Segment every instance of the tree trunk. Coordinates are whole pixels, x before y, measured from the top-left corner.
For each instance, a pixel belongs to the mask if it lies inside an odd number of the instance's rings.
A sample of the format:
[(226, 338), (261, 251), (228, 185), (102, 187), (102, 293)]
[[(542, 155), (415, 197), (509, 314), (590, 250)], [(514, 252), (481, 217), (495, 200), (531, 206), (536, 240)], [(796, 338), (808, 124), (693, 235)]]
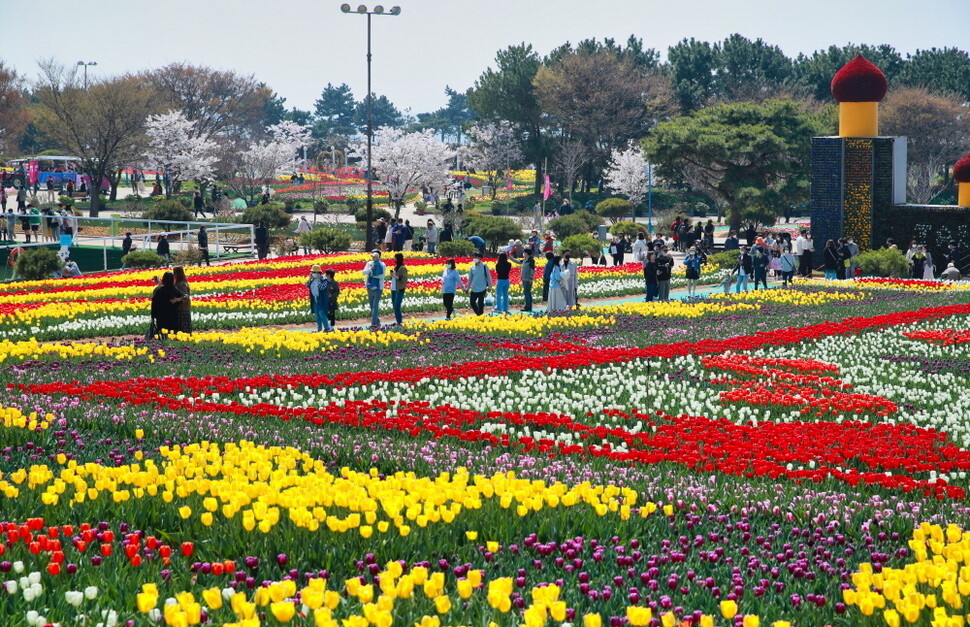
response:
[(110, 189), (109, 196), (109, 200), (113, 201), (117, 200), (117, 193), (121, 178), (122, 178), (122, 171), (120, 170), (113, 174), (113, 176), (109, 176)]
[(100, 200), (101, 184), (103, 176), (101, 173), (96, 176), (91, 178), (90, 192), (90, 200), (89, 217), (98, 217), (100, 210)]

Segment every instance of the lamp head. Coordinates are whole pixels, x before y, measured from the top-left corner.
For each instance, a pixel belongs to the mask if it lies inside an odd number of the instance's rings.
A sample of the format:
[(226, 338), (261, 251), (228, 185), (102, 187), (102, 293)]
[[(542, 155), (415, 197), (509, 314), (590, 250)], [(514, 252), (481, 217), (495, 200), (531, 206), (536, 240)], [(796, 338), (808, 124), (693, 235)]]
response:
[(395, 6), (390, 9), (389, 13), (392, 15), (399, 15), (401, 12), (401, 7), (399, 6)]
[(347, 3), (343, 3), (340, 8), (343, 13), (349, 13), (351, 10), (351, 6)]
[(373, 10), (374, 14), (380, 15), (384, 13), (384, 9), (383, 5), (376, 5)]
[(360, 14), (366, 14), (368, 11), (366, 5), (362, 4), (358, 6), (357, 11)]

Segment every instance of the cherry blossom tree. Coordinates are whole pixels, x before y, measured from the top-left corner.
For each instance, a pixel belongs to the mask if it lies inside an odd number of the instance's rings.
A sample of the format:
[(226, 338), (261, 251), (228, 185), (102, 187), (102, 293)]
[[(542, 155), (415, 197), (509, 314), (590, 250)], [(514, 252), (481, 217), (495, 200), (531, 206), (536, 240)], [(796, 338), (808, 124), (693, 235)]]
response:
[[(374, 174), (387, 191), (390, 199), (395, 204), (395, 217), (399, 216), (401, 208), (405, 202), (408, 192), (422, 186), (439, 189), (448, 183), (449, 163), (456, 153), (445, 144), (436, 139), (432, 130), (407, 133), (397, 128), (382, 127), (375, 130), (372, 147), (372, 161)], [(359, 142), (352, 147), (352, 155), (366, 159), (366, 142)]]
[(280, 172), (294, 171), (298, 167), (300, 150), (310, 142), (310, 127), (290, 121), (284, 121), (267, 128), (268, 139), (255, 141), (247, 146), (235, 151), (237, 156), (233, 165), (236, 176), (229, 184), (230, 188), (240, 196), (245, 196), (251, 201), (259, 194), (263, 186), (276, 179)]
[(647, 190), (647, 178), (645, 170), (646, 162), (642, 148), (636, 144), (632, 144), (625, 150), (613, 149), (608, 167), (604, 172), (604, 178), (605, 186), (615, 193), (627, 196), (631, 204), (636, 205), (644, 198)]
[(498, 123), (482, 122), (474, 125), (467, 131), (468, 144), (461, 149), (462, 160), (485, 177), (492, 190), (492, 197), (494, 200), (500, 181), (498, 172), (518, 164), (524, 156), (518, 146), (520, 142), (510, 124), (506, 120)]
[(209, 138), (201, 136), (196, 122), (188, 119), (181, 111), (169, 111), (168, 113), (149, 116), (146, 122), (146, 133), (148, 137), (148, 146), (145, 156), (146, 161), (158, 167), (169, 174), (170, 183), (166, 188), (166, 196), (170, 197), (172, 189), (180, 182), (189, 180), (202, 181), (211, 177), (217, 160), (217, 143)]

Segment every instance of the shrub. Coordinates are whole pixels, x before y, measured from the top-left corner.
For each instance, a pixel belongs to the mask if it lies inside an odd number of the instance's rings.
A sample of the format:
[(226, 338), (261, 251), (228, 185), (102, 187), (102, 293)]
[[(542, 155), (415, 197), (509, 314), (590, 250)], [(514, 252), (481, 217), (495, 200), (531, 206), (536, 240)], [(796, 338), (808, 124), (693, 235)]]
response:
[(567, 237), (563, 240), (561, 246), (561, 251), (569, 251), (571, 255), (577, 258), (587, 257), (598, 258), (601, 252), (602, 247), (600, 242), (589, 235), (585, 234), (578, 234)]
[(437, 247), (437, 256), (448, 258), (457, 257), (471, 257), (476, 251), (475, 246), (470, 242), (466, 240), (459, 240), (457, 241), (439, 243)]
[(193, 214), (187, 207), (177, 200), (173, 199), (157, 201), (155, 205), (143, 213), (143, 218), (149, 220), (182, 221), (192, 221), (194, 218)]
[(348, 205), (341, 203), (328, 203), (327, 212), (334, 214), (343, 214), (354, 213), (349, 210)]
[(132, 203), (136, 203), (144, 199), (140, 195), (136, 193), (137, 194), (130, 194), (123, 199), (127, 202)]
[(881, 277), (905, 277), (909, 272), (909, 264), (903, 253), (896, 249), (879, 249), (861, 252), (854, 261), (866, 276)]
[(329, 202), (323, 199), (319, 199), (314, 201), (313, 205), (313, 209), (315, 214), (320, 214), (327, 213), (329, 208)]
[(53, 248), (43, 247), (35, 247), (27, 250), (20, 254), (15, 265), (17, 275), (21, 278), (27, 280), (41, 280), (51, 278), (54, 272), (59, 272), (64, 266), (64, 262)]
[(711, 267), (717, 269), (733, 269), (737, 264), (738, 258), (740, 254), (740, 250), (728, 250), (707, 256), (707, 264)]
[(75, 204), (75, 200), (72, 196), (63, 195), (58, 197), (58, 202), (65, 207), (73, 207)]
[[(372, 221), (376, 223), (379, 218), (383, 218), (389, 222), (393, 215), (388, 211), (375, 206), (372, 209)], [(367, 217), (366, 213), (367, 213), (366, 207), (355, 209), (355, 218), (356, 222), (366, 224)], [(349, 200), (347, 206), (351, 206)]]
[(586, 222), (580, 217), (576, 215), (568, 215), (556, 218), (552, 220), (547, 224), (547, 228), (552, 231), (561, 240), (574, 235), (587, 234), (592, 230)]
[(627, 200), (619, 198), (609, 198), (598, 203), (595, 208), (597, 214), (606, 218), (615, 223), (621, 219), (631, 214), (633, 210), (633, 205)]
[(268, 228), (284, 228), (290, 225), (291, 217), (279, 205), (269, 204), (263, 204), (252, 207), (248, 207), (243, 213), (239, 221), (248, 224), (257, 224), (261, 222), (265, 223)]
[(625, 234), (628, 238), (635, 239), (637, 238), (638, 233), (642, 233), (647, 234), (647, 230), (645, 226), (634, 222), (623, 221), (615, 223), (609, 227), (609, 233), (618, 237), (621, 234)]
[(522, 231), (519, 225), (511, 219), (502, 217), (476, 216), (468, 222), (463, 231), (467, 235), (476, 235), (485, 240), (490, 249), (494, 251), (501, 245), (505, 244), (511, 239), (519, 239), (522, 235)]
[(351, 241), (350, 235), (343, 231), (336, 229), (315, 229), (311, 231), (300, 235), (300, 244), (313, 250), (316, 250), (322, 253), (333, 253), (349, 250)]
[(173, 251), (172, 256), (172, 266), (179, 265), (186, 266), (197, 265), (201, 265), (202, 259), (202, 254), (199, 248), (195, 245), (189, 245), (186, 249)]
[(129, 268), (156, 268), (166, 265), (166, 260), (154, 251), (142, 250), (144, 251), (133, 251), (122, 257), (122, 263)]

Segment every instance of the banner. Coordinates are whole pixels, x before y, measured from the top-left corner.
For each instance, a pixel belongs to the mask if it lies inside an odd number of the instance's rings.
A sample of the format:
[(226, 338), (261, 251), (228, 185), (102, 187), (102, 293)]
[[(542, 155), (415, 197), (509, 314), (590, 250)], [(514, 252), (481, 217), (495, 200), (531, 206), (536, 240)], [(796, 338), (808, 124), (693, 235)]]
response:
[(28, 184), (33, 185), (37, 183), (39, 179), (39, 161), (30, 161), (28, 168)]
[(547, 173), (544, 177), (544, 181), (543, 200), (548, 200), (552, 196), (552, 192), (550, 176)]

